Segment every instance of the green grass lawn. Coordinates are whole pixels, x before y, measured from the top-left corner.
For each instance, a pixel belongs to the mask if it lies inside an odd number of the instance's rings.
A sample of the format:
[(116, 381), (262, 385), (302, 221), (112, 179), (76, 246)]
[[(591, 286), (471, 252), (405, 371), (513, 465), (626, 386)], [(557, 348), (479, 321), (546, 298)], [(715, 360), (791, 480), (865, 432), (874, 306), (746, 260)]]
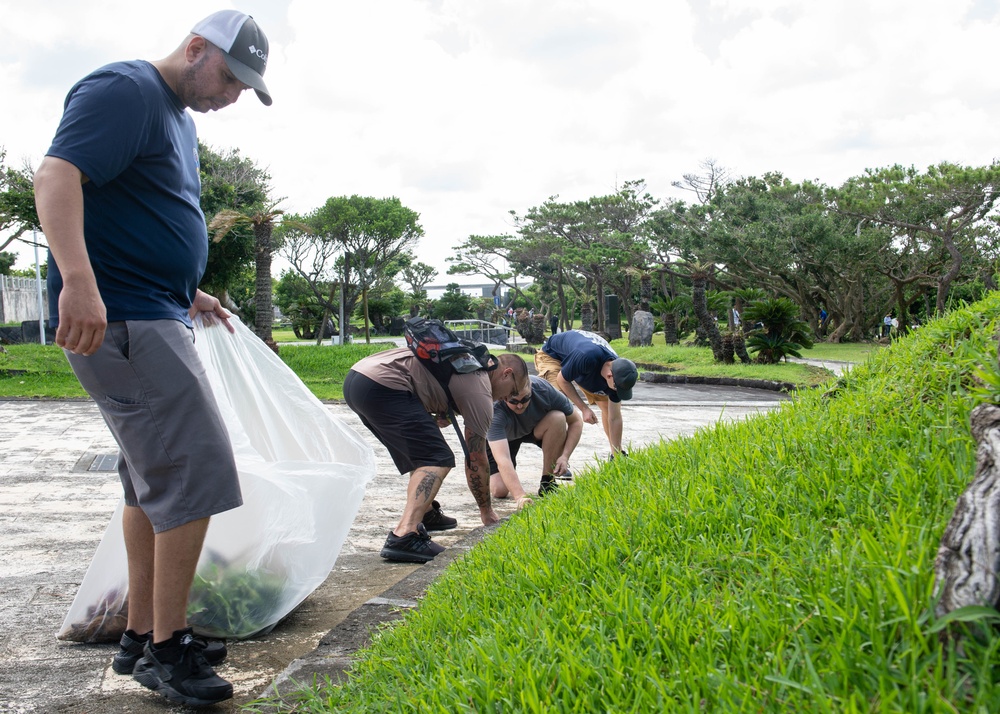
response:
[(816, 386), (831, 379), (831, 371), (801, 363), (784, 362), (774, 365), (736, 363), (730, 365), (715, 363), (710, 347), (677, 346), (655, 345), (647, 347), (629, 347), (627, 338), (611, 341), (612, 348), (621, 356), (627, 357), (642, 365), (658, 364), (675, 375), (710, 377), (727, 377), (785, 382), (804, 387)]
[(325, 400), (339, 400), (343, 398), (342, 384), (346, 374), (355, 363), (364, 357), (382, 350), (394, 348), (394, 343), (375, 343), (368, 345), (362, 342), (349, 344), (342, 346), (316, 346), (312, 344), (305, 345), (287, 346), (279, 349), (279, 356), (299, 377), (318, 399)]
[[(1000, 631), (990, 626), (998, 614), (987, 607), (962, 613), (973, 624), (987, 625), (960, 643), (940, 636), (947, 624), (935, 619), (933, 564), (944, 528), (975, 470), (975, 444), (969, 433), (969, 412), (982, 398), (1000, 402), (996, 333), (1000, 323), (1000, 292), (938, 321), (876, 353), (826, 390), (804, 390), (782, 409), (641, 450), (577, 475), (576, 483), (518, 513), (448, 569), (403, 620), (376, 633), (343, 684), (306, 687), (284, 704), (262, 703), (263, 711), (327, 712), (1000, 712)], [(970, 632), (955, 619), (953, 634)]]
[[(730, 377), (788, 382), (803, 387), (815, 386), (831, 380), (832, 375), (828, 371), (806, 365), (789, 362), (776, 365), (741, 364), (721, 365), (714, 363), (710, 348), (655, 345), (651, 347), (630, 348), (626, 339), (612, 341), (614, 348), (622, 355), (641, 363), (657, 364), (679, 375), (715, 377)], [(0, 398), (81, 398), (86, 396), (69, 367), (61, 349), (53, 345), (5, 345), (6, 353), (0, 355)], [(378, 342), (366, 345), (362, 339), (343, 346), (331, 346), (327, 340), (321, 347), (309, 341), (280, 348), (280, 356), (300, 377), (318, 398), (325, 400), (342, 399), (342, 381), (347, 372), (356, 361), (369, 354), (393, 347), (392, 343)], [(829, 346), (844, 349), (839, 354), (855, 356), (864, 354), (846, 346)], [(274, 333), (275, 341), (281, 342), (294, 335), (289, 331)], [(821, 359), (843, 359), (834, 349)]]
[(883, 348), (881, 345), (872, 342), (852, 343), (834, 343), (816, 342), (812, 348), (802, 352), (802, 356), (806, 359), (839, 361), (850, 362), (859, 364), (864, 362), (872, 354)]
[(62, 350), (54, 345), (22, 344), (4, 346), (5, 353), (0, 353), (0, 398), (20, 397), (39, 398), (86, 398), (87, 395), (71, 370)]

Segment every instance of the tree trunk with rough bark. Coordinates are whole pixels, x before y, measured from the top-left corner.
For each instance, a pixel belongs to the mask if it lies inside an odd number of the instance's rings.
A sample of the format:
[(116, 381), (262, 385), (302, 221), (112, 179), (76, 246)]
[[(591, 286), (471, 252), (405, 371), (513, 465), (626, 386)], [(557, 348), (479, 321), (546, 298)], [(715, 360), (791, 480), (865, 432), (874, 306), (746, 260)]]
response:
[(997, 607), (1000, 602), (1000, 581), (997, 576), (1000, 563), (1000, 407), (984, 403), (973, 410), (970, 421), (972, 433), (978, 444), (976, 473), (972, 483), (960, 497), (952, 517), (944, 533), (935, 563), (935, 593), (940, 596), (935, 612), (939, 617), (958, 608), (973, 605)]
[(724, 361), (722, 342), (722, 338), (715, 321), (710, 314), (707, 307), (706, 288), (707, 277), (695, 273), (692, 277), (692, 295), (693, 309), (702, 330), (711, 347), (715, 361), (720, 362)]
[(732, 332), (727, 332), (722, 335), (722, 348), (723, 362), (727, 364), (733, 364), (735, 361), (734, 337)]
[(272, 236), (273, 224), (269, 221), (255, 223), (253, 227), (255, 236), (255, 332), (274, 352), (278, 353), (278, 348), (272, 337), (272, 330), (274, 317), (272, 303), (272, 280), (271, 276), (272, 254)]
[(664, 336), (665, 344), (670, 345), (679, 344), (677, 326), (676, 313), (672, 312), (662, 313), (662, 319), (664, 331)]
[(591, 301), (585, 301), (581, 306), (581, 329), (585, 331), (593, 331), (593, 307)]
[(733, 335), (733, 340), (734, 352), (741, 362), (748, 364), (752, 363), (752, 359), (749, 354), (746, 348), (744, 335), (742, 332), (738, 332)]

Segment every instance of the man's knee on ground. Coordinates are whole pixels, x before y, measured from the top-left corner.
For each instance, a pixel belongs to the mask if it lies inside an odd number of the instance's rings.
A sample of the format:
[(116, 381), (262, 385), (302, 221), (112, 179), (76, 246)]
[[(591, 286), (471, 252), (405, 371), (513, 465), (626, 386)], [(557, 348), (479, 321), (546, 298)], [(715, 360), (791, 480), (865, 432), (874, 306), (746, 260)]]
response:
[(505, 498), (510, 495), (507, 487), (504, 483), (499, 473), (495, 473), (490, 475), (490, 486), (491, 496), (494, 498)]

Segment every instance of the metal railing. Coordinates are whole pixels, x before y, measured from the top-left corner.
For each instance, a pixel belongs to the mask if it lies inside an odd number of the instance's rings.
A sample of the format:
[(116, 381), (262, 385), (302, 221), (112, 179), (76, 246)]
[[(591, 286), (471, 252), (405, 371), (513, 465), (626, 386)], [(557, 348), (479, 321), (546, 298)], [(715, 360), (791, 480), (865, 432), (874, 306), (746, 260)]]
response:
[(0, 287), (7, 289), (28, 290), (35, 291), (39, 283), (35, 278), (20, 277), (4, 275), (0, 275)]
[(448, 320), (444, 323), (461, 337), (478, 342), (506, 347), (512, 345), (525, 343), (524, 341), (513, 327), (476, 319), (465, 319), (463, 320)]

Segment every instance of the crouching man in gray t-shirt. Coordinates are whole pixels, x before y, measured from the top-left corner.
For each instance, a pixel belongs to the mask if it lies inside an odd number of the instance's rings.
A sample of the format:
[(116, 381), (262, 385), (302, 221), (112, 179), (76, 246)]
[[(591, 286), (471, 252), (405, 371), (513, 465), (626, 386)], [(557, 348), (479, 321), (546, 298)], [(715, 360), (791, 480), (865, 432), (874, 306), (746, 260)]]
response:
[(521, 444), (526, 442), (541, 446), (543, 453), (543, 467), (538, 495), (543, 496), (557, 487), (556, 479), (570, 480), (569, 459), (580, 440), (583, 423), (582, 416), (568, 399), (541, 377), (531, 376), (528, 385), (514, 396), (495, 402), (492, 422), (487, 435), (491, 495), (495, 498), (514, 497), (519, 508), (532, 501), (526, 494), (516, 471), (516, 457)]

